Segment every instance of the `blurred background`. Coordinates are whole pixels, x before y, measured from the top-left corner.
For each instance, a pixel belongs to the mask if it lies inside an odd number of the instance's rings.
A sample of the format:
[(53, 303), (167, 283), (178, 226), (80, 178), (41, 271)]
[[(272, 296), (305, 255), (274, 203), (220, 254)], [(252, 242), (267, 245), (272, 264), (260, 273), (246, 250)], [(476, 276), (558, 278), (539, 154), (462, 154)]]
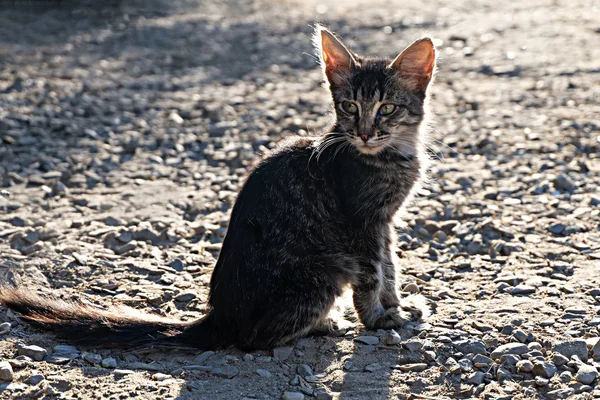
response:
[[(398, 242), (406, 273), (401, 286), (413, 283), (438, 306), (427, 337), (480, 338), (485, 331), (495, 334), (487, 349), (513, 336), (497, 336), (504, 326), (517, 326), (540, 341), (598, 335), (597, 324), (590, 323), (600, 288), (600, 38), (600, 3), (596, 0), (334, 1), (246, 0), (0, 1), (0, 267), (16, 269), (26, 284), (105, 304), (119, 302), (183, 318), (197, 317), (205, 308), (208, 280), (227, 228), (230, 207), (251, 165), (286, 134), (315, 134), (328, 124), (330, 105), (310, 41), (315, 21), (327, 25), (358, 54), (394, 57), (409, 43), (426, 34), (433, 38), (438, 50), (438, 73), (430, 98), (434, 119), (428, 145), (435, 160), (428, 183), (405, 212)], [(424, 392), (435, 398), (462, 396), (460, 374), (449, 378), (434, 368), (409, 379), (409, 373), (353, 375), (340, 366), (353, 343), (342, 339), (302, 349), (315, 371), (333, 370), (327, 389), (354, 391), (363, 399)], [(281, 395), (290, 377), (283, 366), (273, 385), (263, 385), (249, 367), (236, 364), (243, 372), (234, 385), (244, 395)], [(218, 398), (229, 389), (218, 380), (197, 383), (160, 389), (193, 393), (200, 386), (214, 390), (205, 398)], [(18, 324), (13, 335), (2, 341), (0, 352), (8, 357), (15, 341), (33, 337)], [(355, 369), (391, 356), (365, 351), (356, 353)], [(569, 306), (589, 307), (590, 318), (558, 319)], [(148, 360), (136, 352), (135, 358), (116, 356), (120, 366)], [(87, 384), (78, 368), (65, 367), (64, 373)], [(148, 376), (138, 374), (138, 385), (156, 385)], [(151, 361), (173, 367), (173, 355)], [(35, 339), (52, 346), (52, 339), (38, 334)], [(97, 371), (99, 383), (113, 382)], [(506, 387), (505, 398), (517, 398)], [(181, 357), (180, 363), (198, 362)]]

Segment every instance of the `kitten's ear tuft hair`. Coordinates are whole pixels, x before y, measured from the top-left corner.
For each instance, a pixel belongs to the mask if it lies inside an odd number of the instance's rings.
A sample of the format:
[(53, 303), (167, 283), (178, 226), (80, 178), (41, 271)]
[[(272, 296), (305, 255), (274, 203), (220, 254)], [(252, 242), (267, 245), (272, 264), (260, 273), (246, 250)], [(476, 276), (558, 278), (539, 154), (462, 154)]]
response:
[(316, 49), (319, 60), (326, 78), (330, 84), (340, 84), (347, 80), (349, 73), (354, 69), (357, 64), (355, 59), (352, 54), (334, 34), (324, 27), (320, 25), (316, 25), (315, 32), (313, 38), (313, 43)]
[(387, 67), (397, 71), (404, 84), (408, 86), (410, 90), (425, 92), (434, 72), (436, 55), (435, 54), (435, 48), (431, 39), (427, 37), (418, 40), (411, 44), (396, 57)]

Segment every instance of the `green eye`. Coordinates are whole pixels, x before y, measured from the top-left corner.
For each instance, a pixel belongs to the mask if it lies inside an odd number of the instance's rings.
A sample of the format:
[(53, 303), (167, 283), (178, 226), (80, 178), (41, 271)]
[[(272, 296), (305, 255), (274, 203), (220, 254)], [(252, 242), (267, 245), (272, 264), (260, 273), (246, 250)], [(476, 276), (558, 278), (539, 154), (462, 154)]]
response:
[(393, 104), (386, 104), (382, 106), (381, 106), (379, 110), (379, 114), (386, 116), (391, 114), (396, 110), (396, 106)]
[(358, 108), (356, 104), (352, 102), (348, 101), (343, 101), (341, 104), (344, 111), (351, 114), (357, 114), (358, 110)]

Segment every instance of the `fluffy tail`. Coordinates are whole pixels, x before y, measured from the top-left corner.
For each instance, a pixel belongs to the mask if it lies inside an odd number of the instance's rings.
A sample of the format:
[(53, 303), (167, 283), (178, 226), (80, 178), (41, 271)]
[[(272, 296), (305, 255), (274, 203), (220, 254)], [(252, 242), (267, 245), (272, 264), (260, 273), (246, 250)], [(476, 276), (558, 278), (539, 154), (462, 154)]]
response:
[(142, 345), (152, 343), (179, 343), (205, 349), (220, 347), (213, 328), (214, 323), (211, 314), (199, 320), (191, 322), (182, 322), (151, 314), (144, 313), (129, 307), (117, 306), (109, 310), (103, 310), (80, 303), (64, 301), (52, 298), (42, 297), (29, 290), (18, 289), (13, 287), (0, 287), (0, 303), (13, 310), (19, 312), (24, 319), (45, 329), (53, 331), (75, 343), (114, 347)]

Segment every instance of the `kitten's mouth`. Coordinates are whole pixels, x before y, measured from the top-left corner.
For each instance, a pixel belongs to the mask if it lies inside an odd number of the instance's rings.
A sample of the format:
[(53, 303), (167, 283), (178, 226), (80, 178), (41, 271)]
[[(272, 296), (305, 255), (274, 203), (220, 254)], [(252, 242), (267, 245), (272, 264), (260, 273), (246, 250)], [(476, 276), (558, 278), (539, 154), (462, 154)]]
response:
[(385, 148), (390, 138), (386, 137), (380, 138), (370, 139), (366, 142), (362, 141), (359, 137), (353, 137), (352, 141), (354, 145), (361, 153), (366, 154), (373, 155), (378, 153)]

